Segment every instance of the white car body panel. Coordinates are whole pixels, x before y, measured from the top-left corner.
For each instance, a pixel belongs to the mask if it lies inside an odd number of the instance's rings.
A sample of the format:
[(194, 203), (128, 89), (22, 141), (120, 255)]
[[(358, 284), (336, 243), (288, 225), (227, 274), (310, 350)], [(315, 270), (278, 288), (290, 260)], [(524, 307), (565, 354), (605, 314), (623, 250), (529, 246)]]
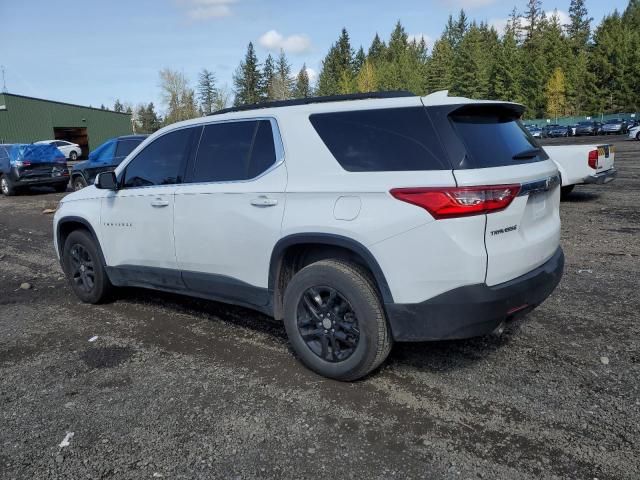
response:
[[(562, 186), (565, 186), (588, 183), (590, 179), (596, 175), (614, 168), (615, 154), (615, 149), (609, 145), (609, 155), (605, 154), (604, 145), (567, 145), (565, 146), (545, 146), (544, 148), (548, 155), (556, 164), (561, 175), (562, 181)], [(594, 169), (589, 166), (588, 160), (589, 152), (595, 150), (599, 151), (598, 168)]]

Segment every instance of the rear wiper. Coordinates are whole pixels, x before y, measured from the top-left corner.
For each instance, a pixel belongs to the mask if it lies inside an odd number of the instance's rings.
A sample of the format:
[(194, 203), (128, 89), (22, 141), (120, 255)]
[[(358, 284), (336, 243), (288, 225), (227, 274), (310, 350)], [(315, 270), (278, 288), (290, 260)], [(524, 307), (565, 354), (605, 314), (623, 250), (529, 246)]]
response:
[(532, 148), (534, 149), (530, 149), (522, 151), (516, 154), (511, 158), (515, 160), (523, 159), (532, 158), (536, 156), (543, 151), (539, 148)]

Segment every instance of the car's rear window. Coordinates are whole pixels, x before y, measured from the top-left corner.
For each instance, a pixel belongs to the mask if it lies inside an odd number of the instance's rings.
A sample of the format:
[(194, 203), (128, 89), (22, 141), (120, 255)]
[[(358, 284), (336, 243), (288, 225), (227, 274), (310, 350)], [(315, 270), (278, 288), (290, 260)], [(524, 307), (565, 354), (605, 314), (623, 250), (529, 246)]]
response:
[(464, 144), (466, 152), (466, 157), (464, 164), (466, 168), (483, 168), (504, 166), (542, 161), (548, 158), (536, 140), (524, 127), (514, 112), (506, 108), (460, 108), (449, 117), (455, 131)]
[(310, 116), (311, 123), (327, 147), (338, 162), (345, 170), (353, 172), (397, 171), (441, 170), (451, 169), (431, 123), (423, 107), (378, 109), (314, 114)]

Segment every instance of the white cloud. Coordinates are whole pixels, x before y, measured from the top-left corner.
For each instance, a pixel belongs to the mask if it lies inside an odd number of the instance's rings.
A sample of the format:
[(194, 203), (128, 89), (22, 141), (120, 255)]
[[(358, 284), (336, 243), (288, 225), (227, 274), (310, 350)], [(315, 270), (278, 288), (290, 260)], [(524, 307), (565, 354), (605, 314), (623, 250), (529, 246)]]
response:
[(176, 3), (184, 9), (188, 18), (195, 21), (207, 20), (215, 18), (225, 17), (232, 14), (231, 7), (238, 0), (176, 0)]
[[(546, 18), (549, 19), (555, 14), (557, 14), (561, 26), (568, 24), (570, 20), (569, 14), (567, 12), (560, 10), (551, 11), (545, 12)], [(493, 19), (488, 22), (490, 26), (493, 26), (498, 32), (501, 36), (503, 34), (506, 28), (508, 22), (508, 18), (500, 18), (498, 19)], [(525, 27), (528, 23), (526, 19), (520, 16), (520, 21), (521, 27)]]
[(297, 54), (309, 51), (311, 47), (311, 42), (308, 36), (301, 34), (294, 34), (287, 37), (284, 36), (275, 30), (271, 30), (261, 35), (257, 42), (264, 48), (271, 51), (278, 51), (281, 49), (289, 53)]
[(316, 80), (318, 75), (316, 71), (314, 69), (307, 67), (306, 70), (310, 82), (312, 83)]

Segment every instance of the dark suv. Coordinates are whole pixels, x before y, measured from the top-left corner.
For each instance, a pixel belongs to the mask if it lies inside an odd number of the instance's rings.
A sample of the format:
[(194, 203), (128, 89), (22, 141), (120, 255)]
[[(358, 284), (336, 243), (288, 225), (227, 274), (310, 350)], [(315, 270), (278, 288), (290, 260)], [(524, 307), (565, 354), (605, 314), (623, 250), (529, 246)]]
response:
[(72, 186), (74, 190), (79, 190), (93, 183), (97, 174), (104, 171), (114, 170), (128, 154), (132, 152), (148, 135), (128, 135), (110, 139), (101, 145), (89, 154), (88, 160), (76, 164), (72, 167), (71, 178)]
[(0, 148), (0, 189), (5, 196), (15, 195), (20, 189), (35, 186), (49, 186), (60, 192), (64, 192), (67, 187), (69, 176), (65, 155), (53, 145), (45, 144), (2, 144)]

